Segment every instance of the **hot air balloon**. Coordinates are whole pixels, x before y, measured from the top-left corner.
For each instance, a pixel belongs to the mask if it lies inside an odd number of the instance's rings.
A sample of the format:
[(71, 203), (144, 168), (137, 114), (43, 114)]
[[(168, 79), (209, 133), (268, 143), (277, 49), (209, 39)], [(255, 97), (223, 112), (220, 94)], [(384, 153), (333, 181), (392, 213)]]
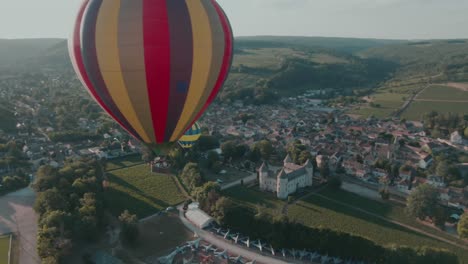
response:
[(176, 142), (194, 123), (213, 101), (220, 90), (227, 76), (232, 62), (233, 48), (233, 36), (229, 22), (224, 12), (215, 0), (84, 0), (77, 17), (73, 34), (70, 43), (70, 56), (75, 70), (79, 78), (98, 104), (129, 133), (152, 148), (172, 142)]
[(196, 121), (194, 124), (178, 141), (180, 146), (185, 149), (189, 149), (193, 147), (193, 146), (200, 137), (201, 135), (201, 129), (198, 123)]

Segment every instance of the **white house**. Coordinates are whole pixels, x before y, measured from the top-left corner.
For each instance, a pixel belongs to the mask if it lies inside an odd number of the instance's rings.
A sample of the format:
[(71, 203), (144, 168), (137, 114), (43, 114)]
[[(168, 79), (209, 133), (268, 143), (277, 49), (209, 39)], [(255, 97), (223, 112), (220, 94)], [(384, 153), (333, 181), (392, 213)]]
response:
[(451, 143), (456, 144), (461, 144), (463, 143), (463, 139), (459, 132), (457, 131), (456, 131), (451, 134), (450, 139)]
[(430, 176), (428, 177), (427, 178), (427, 183), (435, 187), (440, 188), (445, 188), (446, 186), (442, 177), (436, 176)]
[(423, 169), (426, 169), (432, 164), (433, 160), (432, 155), (429, 154), (429, 155), (422, 157), (420, 161), (419, 162), (419, 167)]
[(292, 162), (290, 157), (288, 154), (283, 163), (283, 167), (277, 172), (273, 172), (265, 162), (262, 165), (259, 169), (259, 174), (260, 190), (266, 191), (275, 192), (280, 199), (286, 199), (291, 194), (302, 188), (313, 185), (313, 164), (308, 160), (301, 166)]
[(198, 227), (202, 229), (208, 227), (214, 220), (213, 218), (197, 207), (194, 207), (194, 208), (187, 210), (185, 214), (186, 218), (191, 222)]

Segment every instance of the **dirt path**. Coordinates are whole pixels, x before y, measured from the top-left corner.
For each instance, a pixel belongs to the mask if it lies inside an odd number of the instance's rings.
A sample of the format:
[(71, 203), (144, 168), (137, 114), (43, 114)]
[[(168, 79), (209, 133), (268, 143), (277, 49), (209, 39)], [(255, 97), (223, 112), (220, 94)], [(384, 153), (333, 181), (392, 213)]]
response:
[(445, 84), (447, 85), (445, 86), (447, 86), (459, 89), (463, 91), (464, 91), (468, 92), (468, 83), (461, 83), (453, 82), (449, 82)]
[(36, 239), (37, 231), (37, 217), (32, 207), (36, 196), (33, 190), (29, 187), (13, 193), (0, 197), (0, 234), (12, 232), (16, 234), (19, 245), (19, 263), (24, 264), (36, 264), (41, 262), (36, 252), (37, 237)]

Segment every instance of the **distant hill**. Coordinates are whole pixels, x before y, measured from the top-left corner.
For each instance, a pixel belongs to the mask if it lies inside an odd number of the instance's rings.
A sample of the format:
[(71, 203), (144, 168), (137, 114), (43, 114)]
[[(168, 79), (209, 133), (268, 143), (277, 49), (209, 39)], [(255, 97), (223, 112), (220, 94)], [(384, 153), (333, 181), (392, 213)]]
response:
[(12, 40), (4, 39), (0, 39), (0, 69), (2, 70), (23, 67), (27, 60), (34, 57), (39, 57), (48, 56), (44, 53), (54, 46), (64, 41), (63, 39), (16, 39)]
[(386, 45), (406, 43), (408, 42), (404, 40), (394, 40), (372, 39), (347, 38), (327, 37), (304, 37), (282, 36), (251, 36), (247, 37), (237, 37), (235, 45), (240, 48), (256, 48), (260, 47), (264, 48), (268, 47), (273, 48), (283, 47), (316, 48), (324, 48), (343, 52), (352, 53), (372, 48), (380, 47)]
[(413, 42), (375, 47), (359, 52), (359, 55), (364, 58), (377, 58), (392, 61), (401, 65), (399, 72), (398, 77), (403, 79), (408, 77), (437, 75), (442, 74), (445, 79), (454, 81), (459, 80), (468, 80), (468, 40), (434, 40), (432, 41), (425, 41)]
[[(331, 90), (330, 96), (361, 94), (361, 91), (368, 91), (389, 82), (403, 82), (407, 79), (435, 76), (441, 81), (448, 80), (468, 80), (468, 42), (464, 40), (455, 40), (415, 41), (345, 38), (261, 36), (235, 38), (235, 54), (231, 73), (219, 98), (223, 100), (233, 100), (240, 99), (255, 103), (276, 102), (278, 97), (297, 95), (310, 90)], [(0, 40), (0, 73), (13, 73), (21, 71), (33, 72), (38, 70), (71, 71), (66, 39), (32, 39), (30, 40)]]

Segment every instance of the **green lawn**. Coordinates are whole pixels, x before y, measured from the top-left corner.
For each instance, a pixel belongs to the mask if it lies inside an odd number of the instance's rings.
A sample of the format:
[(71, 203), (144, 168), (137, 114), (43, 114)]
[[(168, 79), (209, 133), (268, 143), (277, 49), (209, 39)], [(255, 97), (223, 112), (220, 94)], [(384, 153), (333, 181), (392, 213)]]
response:
[(468, 112), (468, 103), (444, 102), (417, 101), (414, 101), (411, 105), (401, 116), (409, 120), (420, 120), (423, 115), (431, 111), (436, 111), (440, 113), (446, 113), (450, 112), (454, 113), (467, 114)]
[[(360, 211), (352, 209), (319, 196), (312, 196), (289, 207), (289, 217), (305, 225), (312, 227), (317, 227), (328, 228), (358, 235), (369, 239), (379, 244), (384, 245), (396, 244), (399, 245), (406, 245), (414, 247), (423, 246), (428, 246), (448, 249), (458, 255), (462, 261), (461, 263), (468, 263), (468, 253), (462, 249), (426, 236), (366, 214)], [(321, 194), (364, 209), (391, 218), (411, 222), (411, 219), (404, 220), (401, 210), (392, 207), (378, 202), (344, 192), (333, 194), (326, 190)]]
[(0, 237), (0, 264), (8, 264), (8, 254), (10, 243), (10, 236), (2, 236), (4, 237)]
[(110, 160), (107, 161), (106, 166), (106, 170), (108, 171), (112, 170), (119, 169), (140, 164), (144, 163), (143, 162), (141, 158), (141, 155), (137, 154), (129, 156)]
[(106, 191), (105, 198), (110, 206), (111, 212), (115, 215), (119, 215), (123, 210), (127, 209), (133, 213), (137, 214), (139, 218), (143, 218), (153, 214), (166, 207), (176, 205), (184, 201), (183, 196), (172, 179), (173, 176), (151, 173), (149, 166), (143, 164), (132, 167), (116, 170), (108, 173), (110, 184), (110, 188)]

